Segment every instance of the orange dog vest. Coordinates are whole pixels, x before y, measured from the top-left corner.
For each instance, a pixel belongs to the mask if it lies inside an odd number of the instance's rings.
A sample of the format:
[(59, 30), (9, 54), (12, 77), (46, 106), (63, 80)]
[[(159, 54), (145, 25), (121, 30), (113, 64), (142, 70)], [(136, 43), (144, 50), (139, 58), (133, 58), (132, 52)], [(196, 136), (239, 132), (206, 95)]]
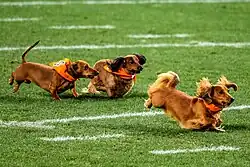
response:
[(71, 61), (69, 59), (65, 58), (64, 60), (61, 60), (57, 62), (54, 62), (50, 63), (50, 67), (51, 65), (55, 71), (61, 76), (65, 79), (71, 82), (76, 80), (75, 78), (70, 75), (67, 71), (67, 66), (71, 64)]
[(109, 72), (114, 74), (117, 75), (123, 79), (131, 79), (135, 81), (136, 79), (136, 75), (132, 75), (127, 73), (124, 69), (124, 68), (119, 69), (118, 72), (113, 72), (108, 66), (107, 64), (105, 67), (104, 65), (104, 69)]
[(207, 104), (206, 102), (204, 103), (206, 107), (208, 110), (213, 112), (214, 113), (218, 112), (222, 110), (222, 108), (218, 107), (213, 104)]

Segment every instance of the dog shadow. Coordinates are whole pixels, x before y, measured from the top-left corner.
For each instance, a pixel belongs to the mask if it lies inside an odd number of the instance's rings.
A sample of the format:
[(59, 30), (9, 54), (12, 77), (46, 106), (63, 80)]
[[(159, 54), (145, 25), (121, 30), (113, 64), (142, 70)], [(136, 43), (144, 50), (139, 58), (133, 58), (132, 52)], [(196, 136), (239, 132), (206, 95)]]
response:
[(231, 130), (229, 131), (250, 131), (250, 125), (248, 124), (225, 124), (224, 127), (225, 130), (227, 131)]

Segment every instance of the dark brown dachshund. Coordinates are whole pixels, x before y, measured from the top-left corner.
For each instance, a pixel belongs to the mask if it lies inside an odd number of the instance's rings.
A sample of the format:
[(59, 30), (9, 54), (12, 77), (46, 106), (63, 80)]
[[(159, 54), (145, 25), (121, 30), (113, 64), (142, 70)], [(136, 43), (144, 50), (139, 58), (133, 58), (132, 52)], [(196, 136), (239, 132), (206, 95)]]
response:
[(88, 87), (88, 92), (91, 93), (100, 93), (99, 91), (107, 92), (108, 96), (111, 97), (121, 97), (127, 94), (132, 88), (135, 82), (135, 75), (139, 73), (143, 70), (143, 66), (146, 62), (146, 57), (140, 54), (131, 54), (133, 55), (128, 55), (124, 57), (119, 57), (113, 60), (107, 59), (101, 60), (95, 63), (94, 68), (96, 70), (99, 72), (99, 75), (93, 78), (89, 84)]
[(28, 84), (33, 82), (44, 90), (49, 91), (54, 100), (61, 100), (57, 93), (61, 93), (69, 89), (71, 89), (74, 96), (77, 97), (78, 95), (76, 91), (75, 85), (75, 81), (79, 78), (92, 78), (98, 74), (98, 72), (89, 66), (87, 62), (80, 60), (73, 62), (65, 62), (57, 65), (64, 65), (63, 68), (57, 68), (57, 66), (53, 67), (47, 65), (31, 62), (26, 62), (25, 57), (29, 51), (39, 43), (38, 41), (26, 50), (22, 56), (22, 64), (15, 69), (14, 73), (13, 71), (9, 80), (9, 84), (12, 85), (16, 81), (14, 88), (14, 92), (18, 91), (20, 86), (23, 82)]
[(169, 72), (160, 74), (154, 84), (150, 86), (148, 92), (149, 98), (145, 101), (144, 106), (147, 108), (151, 108), (152, 106), (164, 109), (165, 113), (170, 116), (177, 120), (181, 127), (186, 129), (207, 130), (215, 130), (224, 131), (220, 126), (221, 123), (220, 114), (223, 108), (228, 107), (234, 100), (232, 96), (228, 93), (228, 89), (232, 87), (237, 91), (237, 85), (228, 81), (225, 77), (222, 77), (216, 85), (212, 85), (207, 79), (203, 78), (197, 85), (197, 97), (193, 97), (183, 92), (176, 89), (176, 86), (179, 82), (179, 78), (177, 74), (173, 72)]

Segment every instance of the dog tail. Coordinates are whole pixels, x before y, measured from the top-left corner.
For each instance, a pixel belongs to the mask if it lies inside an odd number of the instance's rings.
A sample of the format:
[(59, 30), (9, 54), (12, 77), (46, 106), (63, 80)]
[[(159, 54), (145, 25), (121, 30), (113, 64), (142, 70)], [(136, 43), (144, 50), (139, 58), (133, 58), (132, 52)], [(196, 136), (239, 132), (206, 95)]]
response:
[(25, 57), (30, 50), (37, 45), (40, 41), (41, 40), (38, 41), (31, 46), (23, 53), (22, 58), (22, 63), (26, 63)]
[(170, 72), (164, 73), (159, 74), (157, 79), (153, 84), (152, 86), (151, 84), (151, 87), (160, 88), (170, 87), (171, 88), (175, 88), (180, 81), (178, 74), (174, 73), (176, 72), (168, 71)]

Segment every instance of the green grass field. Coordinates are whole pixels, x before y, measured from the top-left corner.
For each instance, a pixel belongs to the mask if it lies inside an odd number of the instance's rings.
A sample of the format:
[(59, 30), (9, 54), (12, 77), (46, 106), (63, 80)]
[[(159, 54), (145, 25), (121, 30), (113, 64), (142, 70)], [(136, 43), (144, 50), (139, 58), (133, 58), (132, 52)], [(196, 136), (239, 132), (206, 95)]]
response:
[[(15, 94), (12, 93), (12, 86), (8, 85), (8, 79), (11, 73), (20, 63), (24, 49), (0, 51), (0, 68), (2, 76), (0, 80), (0, 141), (0, 166), (23, 166), (27, 167), (36, 166), (58, 166), (62, 167), (77, 166), (87, 167), (92, 166), (134, 166), (148, 167), (155, 166), (214, 166), (235, 167), (250, 166), (250, 109), (223, 111), (225, 133), (188, 131), (180, 128), (176, 122), (163, 115), (136, 117), (125, 117), (110, 119), (82, 120), (63, 123), (47, 123), (55, 128), (47, 129), (32, 127), (8, 126), (3, 124), (10, 121), (33, 121), (78, 117), (84, 117), (130, 113), (140, 113), (144, 111), (143, 103), (147, 96), (147, 88), (156, 78), (158, 72), (176, 71), (182, 80), (177, 88), (194, 96), (197, 82), (203, 77), (208, 77), (214, 84), (221, 75), (225, 75), (230, 80), (238, 84), (239, 92), (230, 92), (236, 99), (232, 106), (250, 105), (249, 99), (250, 95), (250, 47), (227, 47), (223, 46), (209, 47), (173, 47), (145, 48), (77, 49), (31, 50), (26, 60), (45, 64), (65, 58), (73, 60), (84, 59), (92, 65), (99, 59), (108, 58), (113, 58), (135, 52), (143, 54), (147, 57), (147, 63), (138, 78), (132, 91), (126, 97), (118, 99), (109, 99), (106, 94), (96, 95), (82, 95), (75, 100), (69, 91), (61, 95), (62, 101), (53, 101), (48, 93), (33, 84), (27, 85), (23, 84), (19, 92)], [(48, 46), (61, 45), (65, 46), (80, 45), (101, 45), (112, 44), (127, 45), (142, 44), (179, 43), (183, 44), (197, 41), (233, 43), (250, 41), (250, 3), (230, 3), (158, 4), (149, 4), (81, 5), (77, 4), (67, 5), (0, 6), (0, 18), (32, 17), (41, 19), (37, 21), (9, 22), (0, 22), (0, 48), (7, 47), (28, 47), (36, 41), (41, 40), (39, 46)], [(158, 155), (151, 154), (150, 151), (156, 150), (192, 149), (212, 146), (225, 146), (240, 147), (239, 151), (221, 151)], [(79, 140), (55, 142), (40, 140), (44, 137), (52, 138), (60, 136), (96, 136), (105, 134), (120, 134), (124, 137), (93, 140)], [(47, 28), (55, 25), (114, 25), (116, 29), (93, 29), (57, 30)], [(133, 39), (126, 36), (130, 34), (182, 34), (184, 33), (193, 35), (185, 38)], [(77, 84), (78, 93), (88, 84), (89, 79), (81, 79)]]

